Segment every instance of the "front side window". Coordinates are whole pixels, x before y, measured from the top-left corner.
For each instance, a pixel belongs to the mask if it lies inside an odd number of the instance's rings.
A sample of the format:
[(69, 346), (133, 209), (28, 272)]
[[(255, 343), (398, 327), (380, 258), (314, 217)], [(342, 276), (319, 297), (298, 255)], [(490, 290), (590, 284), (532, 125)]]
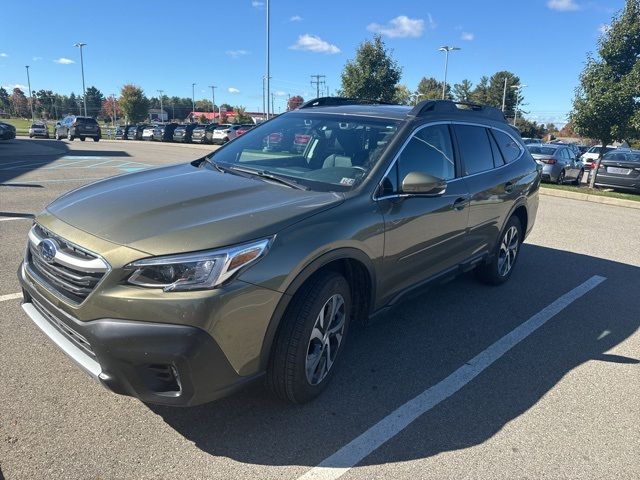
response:
[(410, 172), (417, 172), (426, 173), (438, 178), (449, 180), (455, 178), (455, 163), (450, 133), (448, 125), (434, 125), (423, 128), (416, 133), (402, 151), (398, 159), (398, 165), (399, 185), (402, 181)]
[(454, 127), (461, 155), (464, 165), (466, 175), (470, 175), (490, 170), (494, 168), (494, 163), (493, 156), (487, 130), (483, 127), (467, 125), (454, 125)]
[(365, 179), (397, 131), (400, 121), (396, 120), (314, 113), (300, 113), (296, 112), (283, 115), (249, 130), (211, 155), (211, 160), (221, 165), (269, 173), (286, 177), (312, 190), (325, 191), (348, 191)]

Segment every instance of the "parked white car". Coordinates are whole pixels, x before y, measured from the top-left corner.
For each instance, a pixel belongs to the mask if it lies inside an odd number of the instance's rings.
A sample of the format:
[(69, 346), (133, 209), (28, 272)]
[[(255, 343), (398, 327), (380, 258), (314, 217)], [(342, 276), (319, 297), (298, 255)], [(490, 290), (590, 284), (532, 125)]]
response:
[(241, 125), (236, 125), (224, 124), (214, 129), (212, 136), (212, 144), (223, 144), (237, 137), (237, 130), (243, 126)]
[[(601, 151), (604, 147), (601, 145), (597, 145), (590, 148), (582, 155), (581, 159), (585, 166), (585, 169), (588, 170), (592, 169), (599, 156)], [(611, 151), (616, 149), (617, 147), (609, 145), (604, 148), (603, 155)]]
[(49, 134), (47, 125), (43, 122), (38, 122), (32, 124), (29, 129), (29, 138), (40, 137), (49, 138)]
[(142, 139), (145, 140), (155, 140), (154, 135), (154, 130), (155, 130), (157, 126), (155, 125), (149, 125), (143, 129), (142, 135)]

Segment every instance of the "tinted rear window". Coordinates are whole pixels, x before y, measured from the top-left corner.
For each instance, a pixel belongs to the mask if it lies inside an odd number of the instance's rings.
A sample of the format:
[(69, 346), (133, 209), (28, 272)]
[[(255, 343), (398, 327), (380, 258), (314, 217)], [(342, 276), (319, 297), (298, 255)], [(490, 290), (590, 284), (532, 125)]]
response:
[(494, 168), (494, 163), (492, 151), (489, 140), (488, 133), (484, 127), (480, 127), (465, 125), (455, 125), (454, 127), (459, 146), (464, 164), (465, 174), (470, 175), (489, 170)]
[[(511, 137), (505, 133), (498, 130), (492, 130), (493, 135), (496, 141), (501, 152), (503, 157), (507, 163), (514, 161), (520, 157), (521, 151), (520, 147), (516, 141)], [(532, 148), (537, 148), (535, 147), (529, 147)]]
[(554, 155), (557, 149), (552, 147), (551, 147), (550, 147), (528, 146), (529, 151), (531, 154), (548, 155)]
[(92, 118), (81, 117), (77, 117), (79, 118), (76, 118), (76, 123), (81, 124), (97, 124), (96, 120)]

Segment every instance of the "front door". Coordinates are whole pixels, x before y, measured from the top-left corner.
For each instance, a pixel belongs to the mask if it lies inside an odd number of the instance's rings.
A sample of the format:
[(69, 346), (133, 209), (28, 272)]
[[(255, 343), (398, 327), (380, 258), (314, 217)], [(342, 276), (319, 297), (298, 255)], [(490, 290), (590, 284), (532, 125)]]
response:
[[(386, 192), (379, 201), (385, 224), (385, 245), (382, 281), (380, 287), (381, 299), (384, 303), (401, 291), (441, 272), (459, 263), (466, 257), (465, 242), (469, 210), (469, 197), (465, 182), (458, 176), (449, 124), (438, 124), (424, 127), (415, 132), (398, 156), (385, 181)], [(402, 181), (409, 172), (427, 173), (447, 181), (446, 192), (435, 196), (419, 195), (405, 195), (402, 191)]]

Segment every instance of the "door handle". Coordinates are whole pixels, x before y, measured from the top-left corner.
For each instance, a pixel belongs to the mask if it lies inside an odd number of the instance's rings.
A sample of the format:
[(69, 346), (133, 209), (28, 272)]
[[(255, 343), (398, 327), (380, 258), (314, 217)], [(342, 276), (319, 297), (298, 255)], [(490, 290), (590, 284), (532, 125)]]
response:
[(505, 192), (509, 193), (513, 191), (515, 185), (514, 182), (513, 182), (510, 181), (505, 183)]
[(460, 197), (455, 200), (453, 204), (453, 209), (460, 211), (464, 209), (466, 206), (469, 200), (469, 196), (463, 196), (465, 197)]

